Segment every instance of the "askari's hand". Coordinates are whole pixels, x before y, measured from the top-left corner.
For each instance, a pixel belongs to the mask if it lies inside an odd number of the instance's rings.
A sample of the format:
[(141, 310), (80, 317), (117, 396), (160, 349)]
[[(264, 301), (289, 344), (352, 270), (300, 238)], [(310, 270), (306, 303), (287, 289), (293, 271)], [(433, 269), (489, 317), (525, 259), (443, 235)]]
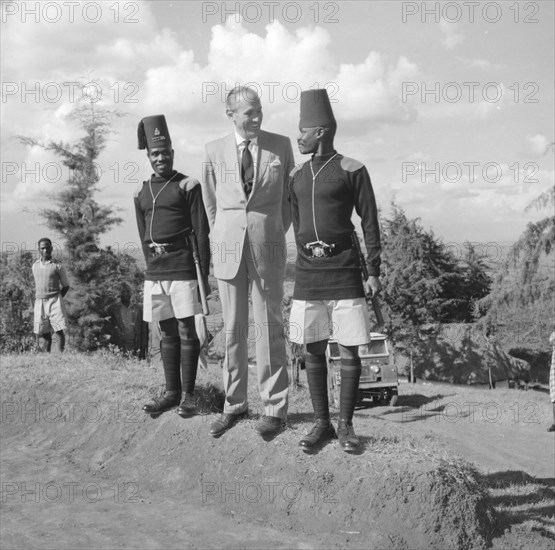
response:
[(378, 296), (381, 291), (382, 287), (378, 276), (369, 276), (367, 280), (364, 284), (366, 293), (371, 298)]
[(208, 277), (203, 277), (206, 294), (206, 297), (210, 296), (211, 292), (211, 288), (209, 284), (209, 280)]

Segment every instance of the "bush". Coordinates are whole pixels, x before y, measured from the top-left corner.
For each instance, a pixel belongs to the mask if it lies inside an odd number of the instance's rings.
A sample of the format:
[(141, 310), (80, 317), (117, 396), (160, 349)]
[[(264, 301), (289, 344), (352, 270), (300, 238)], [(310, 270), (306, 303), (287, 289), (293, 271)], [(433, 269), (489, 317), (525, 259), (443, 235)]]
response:
[(34, 285), (32, 273), (33, 256), (31, 252), (25, 251), (20, 253), (10, 254), (3, 252), (0, 259), (0, 301), (1, 305), (0, 312), (0, 352), (23, 352), (32, 349), (34, 344), (34, 338), (32, 334), (33, 326)]

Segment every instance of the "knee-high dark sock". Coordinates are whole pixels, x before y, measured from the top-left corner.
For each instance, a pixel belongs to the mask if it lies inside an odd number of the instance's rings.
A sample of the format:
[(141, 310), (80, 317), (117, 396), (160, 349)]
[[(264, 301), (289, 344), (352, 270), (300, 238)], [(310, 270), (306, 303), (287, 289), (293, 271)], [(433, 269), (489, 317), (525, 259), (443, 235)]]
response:
[(177, 336), (172, 338), (162, 338), (161, 343), (161, 357), (165, 375), (166, 387), (166, 391), (181, 392), (180, 361), (180, 340)]
[(194, 391), (197, 372), (198, 362), (200, 351), (200, 343), (198, 339), (181, 339), (181, 369), (182, 391), (186, 393), (192, 394)]
[(65, 348), (65, 334), (63, 331), (59, 331), (58, 334), (58, 346), (59, 352), (63, 352)]
[(345, 420), (349, 423), (351, 423), (357, 398), (359, 382), (361, 373), (361, 362), (359, 358), (356, 359), (341, 359), (341, 379), (340, 402), (340, 419)]
[(315, 416), (317, 420), (329, 420), (329, 409), (327, 383), (327, 367), (325, 355), (316, 355), (306, 354), (306, 361), (305, 361), (307, 377), (311, 399), (313, 405)]

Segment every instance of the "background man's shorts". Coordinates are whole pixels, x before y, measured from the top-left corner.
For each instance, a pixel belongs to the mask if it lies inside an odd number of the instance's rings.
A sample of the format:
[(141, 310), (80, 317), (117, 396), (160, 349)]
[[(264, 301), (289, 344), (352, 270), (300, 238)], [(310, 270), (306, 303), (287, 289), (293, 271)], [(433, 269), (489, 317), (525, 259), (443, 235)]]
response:
[(289, 337), (292, 342), (300, 344), (313, 343), (334, 337), (341, 344), (347, 346), (359, 345), (369, 342), (371, 328), (366, 301), (363, 297), (353, 299), (305, 301), (293, 300), (289, 322)]
[(144, 285), (143, 314), (143, 320), (146, 322), (157, 322), (174, 317), (179, 319), (189, 317), (203, 312), (198, 297), (198, 284), (197, 280), (174, 281), (153, 281), (145, 280)]
[(66, 315), (64, 303), (60, 293), (53, 297), (41, 299), (39, 298), (35, 300), (34, 311), (34, 334), (45, 334), (66, 329)]

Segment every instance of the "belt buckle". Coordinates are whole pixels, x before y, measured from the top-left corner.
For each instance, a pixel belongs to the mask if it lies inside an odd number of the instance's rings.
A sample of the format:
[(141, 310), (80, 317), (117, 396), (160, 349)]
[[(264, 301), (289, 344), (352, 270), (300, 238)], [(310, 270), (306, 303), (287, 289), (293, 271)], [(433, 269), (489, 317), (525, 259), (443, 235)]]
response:
[(305, 245), (305, 247), (310, 253), (312, 257), (320, 258), (327, 257), (331, 256), (332, 248), (333, 247), (322, 241), (314, 241)]
[(152, 245), (151, 245), (153, 249), (153, 253), (156, 255), (161, 255), (166, 253), (167, 252), (164, 244), (154, 244)]

